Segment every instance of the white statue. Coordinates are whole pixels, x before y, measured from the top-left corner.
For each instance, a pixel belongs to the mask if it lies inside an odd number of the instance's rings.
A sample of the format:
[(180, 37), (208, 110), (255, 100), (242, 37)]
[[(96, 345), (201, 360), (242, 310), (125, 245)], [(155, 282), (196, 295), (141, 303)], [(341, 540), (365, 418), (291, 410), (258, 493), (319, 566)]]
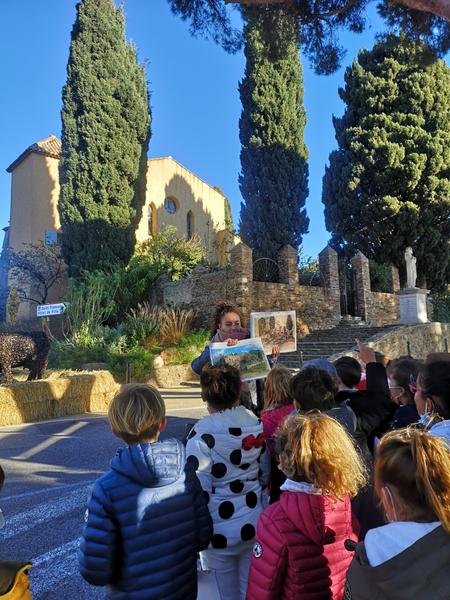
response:
[(407, 247), (404, 254), (406, 266), (407, 277), (407, 281), (406, 288), (416, 288), (417, 271), (416, 266), (416, 257), (413, 256), (413, 251), (411, 247)]

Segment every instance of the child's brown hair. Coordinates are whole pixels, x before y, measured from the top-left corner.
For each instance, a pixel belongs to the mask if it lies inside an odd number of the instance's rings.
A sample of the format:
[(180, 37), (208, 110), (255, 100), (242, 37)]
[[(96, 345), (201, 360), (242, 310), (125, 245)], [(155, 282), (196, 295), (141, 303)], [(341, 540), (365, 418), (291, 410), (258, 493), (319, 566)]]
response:
[(345, 495), (355, 496), (359, 490), (364, 486), (366, 479), (363, 463), (347, 431), (334, 419), (320, 412), (311, 412), (306, 414), (291, 416), (283, 424), (277, 434), (277, 451), (282, 456), (283, 470), (288, 477), (297, 481), (305, 481), (312, 484), (324, 494), (332, 497), (337, 500), (343, 499)]
[(375, 487), (377, 494), (381, 498), (381, 489), (386, 486), (393, 488), (407, 508), (409, 520), (420, 522), (431, 522), (439, 520), (446, 532), (450, 534), (450, 453), (447, 445), (443, 440), (424, 431), (414, 428), (408, 428), (387, 433), (383, 436), (378, 447), (375, 465)]
[(161, 424), (165, 417), (165, 406), (163, 398), (157, 389), (152, 386), (145, 384), (134, 383), (123, 386), (121, 390), (113, 399), (109, 407), (108, 416), (112, 430), (130, 445), (154, 438), (157, 434)]
[(286, 367), (280, 366), (275, 366), (269, 373), (265, 381), (264, 394), (264, 410), (285, 406), (293, 402), (293, 401), (290, 391), (290, 387), (292, 376), (291, 372)]
[(200, 376), (201, 392), (202, 398), (208, 405), (217, 410), (223, 410), (231, 408), (239, 403), (241, 391), (241, 382), (240, 373), (238, 369), (232, 366), (225, 366), (221, 367), (213, 366), (203, 368)]

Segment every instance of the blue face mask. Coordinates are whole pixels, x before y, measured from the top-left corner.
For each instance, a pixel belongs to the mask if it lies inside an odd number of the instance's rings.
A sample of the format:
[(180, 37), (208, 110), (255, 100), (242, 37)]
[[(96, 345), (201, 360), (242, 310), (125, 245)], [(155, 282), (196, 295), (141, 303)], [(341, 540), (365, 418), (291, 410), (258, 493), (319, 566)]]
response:
[(421, 426), (424, 428), (426, 427), (429, 421), (431, 416), (429, 412), (430, 411), (425, 411), (420, 417), (418, 422), (420, 426)]
[(421, 427), (426, 428), (429, 424), (430, 421), (432, 417), (432, 415), (429, 409), (429, 405), (428, 400), (425, 405), (425, 411), (420, 417), (418, 422)]

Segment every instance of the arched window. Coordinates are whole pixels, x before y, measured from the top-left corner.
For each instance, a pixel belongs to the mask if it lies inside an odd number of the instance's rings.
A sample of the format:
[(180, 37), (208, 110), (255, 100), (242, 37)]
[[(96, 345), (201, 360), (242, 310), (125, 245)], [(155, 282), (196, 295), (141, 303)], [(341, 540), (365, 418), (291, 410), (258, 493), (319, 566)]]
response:
[(194, 234), (194, 216), (191, 210), (187, 212), (186, 221), (186, 236), (188, 240), (191, 239)]
[(153, 236), (156, 234), (157, 228), (156, 213), (156, 209), (155, 204), (151, 203), (148, 208), (148, 216), (147, 214), (148, 221), (148, 234), (149, 236)]
[(170, 214), (175, 214), (177, 210), (177, 203), (175, 199), (174, 198), (166, 197), (164, 203), (164, 207), (166, 211)]

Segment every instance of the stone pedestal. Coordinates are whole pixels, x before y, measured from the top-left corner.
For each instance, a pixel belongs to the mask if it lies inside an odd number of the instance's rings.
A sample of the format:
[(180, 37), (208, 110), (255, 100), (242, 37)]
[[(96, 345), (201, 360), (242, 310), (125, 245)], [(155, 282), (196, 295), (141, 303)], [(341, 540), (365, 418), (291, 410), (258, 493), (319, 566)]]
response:
[(400, 323), (405, 324), (424, 323), (428, 322), (427, 311), (427, 296), (430, 290), (415, 288), (414, 288), (400, 290), (398, 293), (400, 302)]

